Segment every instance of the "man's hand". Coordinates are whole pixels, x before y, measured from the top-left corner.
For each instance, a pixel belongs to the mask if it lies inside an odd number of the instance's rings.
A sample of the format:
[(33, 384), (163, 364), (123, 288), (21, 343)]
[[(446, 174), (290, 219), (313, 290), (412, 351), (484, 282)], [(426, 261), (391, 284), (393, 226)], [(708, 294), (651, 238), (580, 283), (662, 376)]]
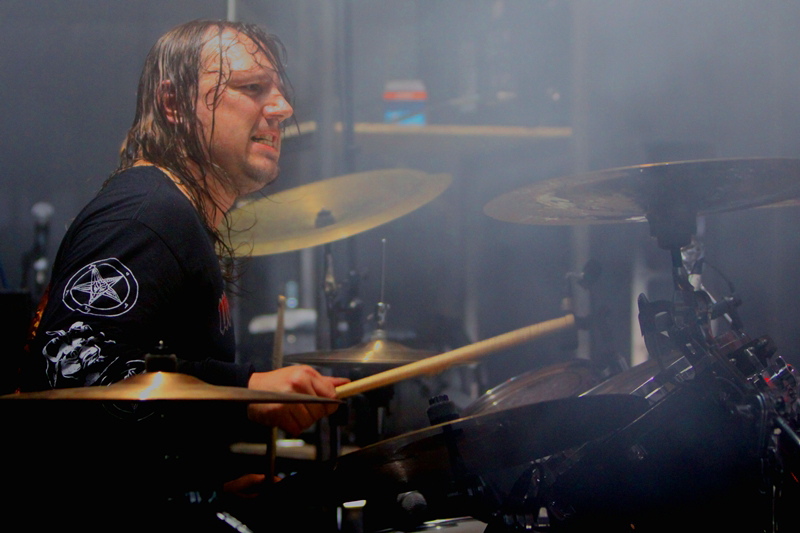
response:
[(223, 492), (237, 497), (243, 499), (253, 499), (258, 497), (259, 491), (267, 478), (264, 474), (251, 473), (243, 475), (236, 479), (224, 483), (223, 488)]
[[(336, 395), (335, 388), (350, 381), (346, 378), (323, 376), (310, 366), (299, 365), (286, 367), (272, 371), (251, 374), (247, 388), (276, 392), (297, 393), (335, 399)], [(339, 404), (311, 403), (307, 404), (299, 403), (261, 403), (248, 405), (248, 417), (253, 421), (269, 426), (279, 427), (291, 435), (297, 435), (321, 418), (334, 412)]]

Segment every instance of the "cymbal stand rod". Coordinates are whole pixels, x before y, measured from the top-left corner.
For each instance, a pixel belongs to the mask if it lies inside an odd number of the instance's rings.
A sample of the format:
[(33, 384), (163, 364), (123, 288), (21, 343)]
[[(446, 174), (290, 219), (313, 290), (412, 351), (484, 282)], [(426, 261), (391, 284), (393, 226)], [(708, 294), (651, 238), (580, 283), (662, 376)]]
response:
[(711, 305), (709, 309), (711, 320), (722, 318), (739, 338), (746, 338), (743, 328), (743, 324), (736, 308), (743, 302), (733, 295), (735, 290), (733, 285), (722, 273), (715, 269), (717, 273), (728, 285), (731, 295), (718, 299), (706, 288), (702, 278), (706, 265), (703, 245), (695, 235), (690, 244), (681, 249), (683, 267), (687, 274), (689, 282), (696, 291), (700, 291), (707, 296)]
[[(336, 300), (338, 292), (338, 286), (334, 276), (334, 264), (331, 243), (326, 243), (323, 248), (323, 276), (322, 289), (325, 302), (325, 309), (327, 316), (328, 326), (327, 333), (321, 328), (317, 329), (318, 336), (317, 343), (319, 349), (331, 349), (335, 346), (337, 326), (338, 320), (336, 314)], [(315, 221), (315, 229), (324, 228), (335, 224), (336, 220), (330, 210), (322, 208), (317, 214)]]
[[(274, 338), (273, 348), (271, 360), (271, 366), (272, 370), (277, 370), (283, 366), (283, 348), (285, 333), (285, 316), (286, 298), (283, 294), (278, 296), (277, 323)], [(267, 483), (274, 483), (277, 474), (276, 467), (277, 453), (278, 427), (271, 427), (269, 430), (269, 437), (267, 441)]]
[[(334, 263), (332, 251), (332, 245), (329, 243), (324, 245), (324, 269), (322, 290), (325, 298), (325, 306), (327, 317), (327, 340), (318, 343), (318, 348), (331, 350), (337, 347), (339, 342), (338, 333), (338, 305), (339, 287), (334, 276)], [(317, 460), (324, 461), (337, 457), (340, 453), (340, 429), (335, 421), (335, 417), (328, 417), (317, 421)]]
[(325, 296), (328, 324), (328, 345), (322, 348), (334, 349), (337, 345), (338, 320), (336, 304), (338, 293), (338, 288), (334, 274), (334, 263), (331, 244), (324, 245), (324, 264), (323, 291)]
[(386, 267), (386, 240), (385, 237), (382, 241), (381, 273), (380, 298), (376, 308), (376, 322), (378, 330), (385, 330), (386, 314), (388, 310), (388, 306), (385, 302), (385, 289)]
[(272, 355), (272, 370), (277, 370), (283, 366), (283, 349), (285, 333), (285, 311), (287, 298), (283, 295), (278, 296), (277, 320)]
[(384, 237), (381, 242), (382, 246), (381, 269), (381, 278), (380, 297), (380, 301), (384, 301), (385, 291), (386, 264), (386, 247), (387, 241)]

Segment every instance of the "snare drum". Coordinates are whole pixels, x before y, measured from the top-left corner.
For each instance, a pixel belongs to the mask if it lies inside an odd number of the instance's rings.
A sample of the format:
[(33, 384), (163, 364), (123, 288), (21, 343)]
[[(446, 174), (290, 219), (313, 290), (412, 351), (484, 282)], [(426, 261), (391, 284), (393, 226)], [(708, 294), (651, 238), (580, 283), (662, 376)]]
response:
[(552, 365), (533, 371), (528, 372), (510, 379), (485, 393), (463, 411), (461, 416), (468, 416), (535, 403), (579, 395), (598, 383), (598, 380), (588, 361), (579, 359)]

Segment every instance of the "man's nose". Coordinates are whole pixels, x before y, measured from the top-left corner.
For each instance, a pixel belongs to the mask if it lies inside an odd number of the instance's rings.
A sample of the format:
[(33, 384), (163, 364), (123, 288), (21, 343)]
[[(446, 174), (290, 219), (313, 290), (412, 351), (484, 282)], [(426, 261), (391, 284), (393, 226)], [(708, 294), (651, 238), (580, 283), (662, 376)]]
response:
[(291, 105), (281, 92), (275, 90), (275, 94), (271, 95), (267, 103), (264, 105), (263, 110), (264, 116), (269, 119), (276, 118), (281, 122), (289, 118), (293, 115), (293, 108)]

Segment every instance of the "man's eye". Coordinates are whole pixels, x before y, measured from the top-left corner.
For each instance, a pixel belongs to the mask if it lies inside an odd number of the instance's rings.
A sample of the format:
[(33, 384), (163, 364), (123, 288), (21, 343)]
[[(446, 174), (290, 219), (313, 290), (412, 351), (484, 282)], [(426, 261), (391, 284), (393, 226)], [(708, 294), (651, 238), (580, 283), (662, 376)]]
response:
[(255, 83), (253, 84), (247, 84), (240, 87), (245, 91), (249, 92), (254, 93), (260, 92), (262, 89), (262, 85), (260, 84)]

